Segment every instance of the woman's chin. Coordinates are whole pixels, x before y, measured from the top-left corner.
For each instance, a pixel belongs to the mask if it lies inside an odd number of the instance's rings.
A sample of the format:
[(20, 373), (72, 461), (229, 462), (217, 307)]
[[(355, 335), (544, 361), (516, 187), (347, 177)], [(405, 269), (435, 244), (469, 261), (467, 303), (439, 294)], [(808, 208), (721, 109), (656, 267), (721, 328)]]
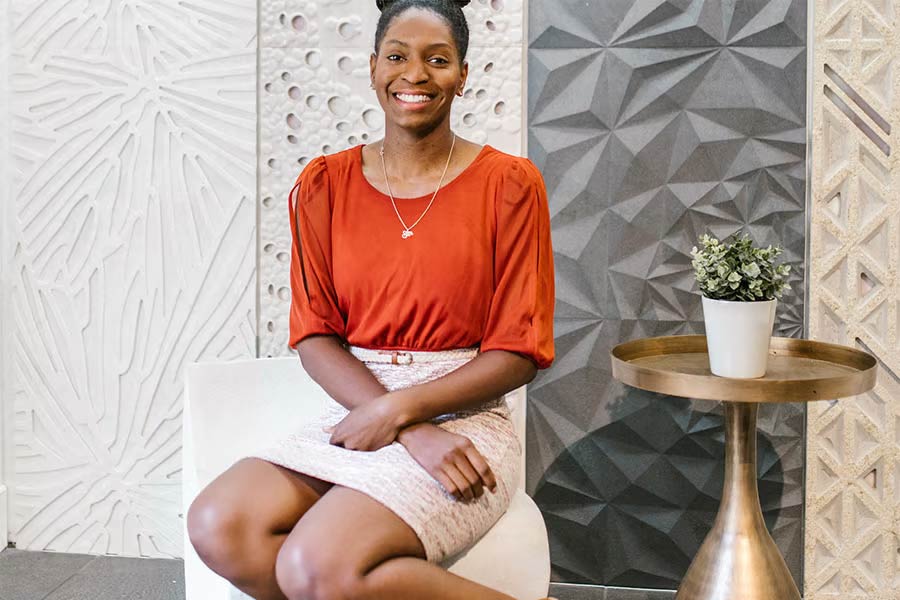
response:
[(398, 115), (394, 114), (390, 120), (392, 125), (398, 128), (408, 131), (412, 133), (423, 134), (433, 131), (449, 118), (449, 115), (403, 114)]

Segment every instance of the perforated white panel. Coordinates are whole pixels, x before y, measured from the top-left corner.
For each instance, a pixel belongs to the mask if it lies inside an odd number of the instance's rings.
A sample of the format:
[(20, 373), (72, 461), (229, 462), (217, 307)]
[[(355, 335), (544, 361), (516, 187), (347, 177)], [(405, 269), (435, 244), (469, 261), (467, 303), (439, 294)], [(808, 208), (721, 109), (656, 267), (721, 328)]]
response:
[[(373, 90), (369, 89), (368, 58), (372, 51), (378, 14), (374, 0), (301, 0), (277, 1), (262, 0), (260, 129), (260, 291), (259, 314), (260, 356), (287, 355), (287, 319), (290, 302), (288, 279), (290, 236), (287, 219), (287, 193), (308, 159), (383, 137), (383, 115)], [(454, 104), (453, 127), (458, 134), (480, 143), (488, 143), (502, 150), (519, 155), (522, 149), (523, 46), (523, 1), (476, 0), (465, 9), (472, 34), (469, 52), (470, 74), (465, 95)]]
[(12, 16), (14, 112), (9, 163), (14, 170), (12, 293), (3, 302), (11, 377), (3, 379), (4, 395), (15, 403), (14, 486), (11, 537), (24, 549), (173, 557), (181, 554), (180, 463), (183, 366), (194, 361), (255, 356), (256, 162), (256, 5), (252, 0), (183, 2), (70, 0), (15, 3)]

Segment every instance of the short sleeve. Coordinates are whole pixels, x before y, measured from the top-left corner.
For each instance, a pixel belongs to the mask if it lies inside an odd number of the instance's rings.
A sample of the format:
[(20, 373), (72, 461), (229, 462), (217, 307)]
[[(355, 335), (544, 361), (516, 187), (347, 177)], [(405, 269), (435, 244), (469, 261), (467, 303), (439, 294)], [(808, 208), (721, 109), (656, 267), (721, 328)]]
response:
[(480, 350), (504, 350), (519, 353), (531, 359), (540, 370), (550, 366), (554, 358), (553, 318), (555, 301), (554, 270), (549, 211), (546, 189), (540, 173), (528, 159), (520, 159), (509, 169), (499, 190), (495, 209), (497, 222), (494, 264), (494, 289)]
[(293, 350), (297, 343), (312, 335), (337, 335), (345, 339), (346, 322), (338, 307), (338, 301), (332, 278), (332, 267), (331, 198), (329, 180), (324, 157), (319, 157), (310, 162), (297, 179), (289, 195), (288, 201), (292, 244), (290, 271), (291, 305), (290, 309), (288, 346)]

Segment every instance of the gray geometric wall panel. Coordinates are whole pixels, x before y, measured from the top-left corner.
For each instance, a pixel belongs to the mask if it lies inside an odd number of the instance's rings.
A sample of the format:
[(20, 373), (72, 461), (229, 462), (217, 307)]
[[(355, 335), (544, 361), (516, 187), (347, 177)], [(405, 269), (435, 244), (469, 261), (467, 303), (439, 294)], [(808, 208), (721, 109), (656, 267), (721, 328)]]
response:
[[(712, 403), (667, 397), (626, 388), (611, 378), (608, 351), (618, 342), (644, 336), (703, 333), (702, 312), (690, 265), (690, 248), (705, 230), (722, 237), (744, 228), (758, 243), (783, 245), (784, 259), (792, 264), (791, 293), (780, 300), (776, 335), (802, 335), (805, 237), (806, 3), (799, 0), (609, 0), (602, 2), (547, 0), (529, 3), (529, 154), (543, 172), (550, 195), (557, 280), (556, 363), (531, 385), (528, 440), (528, 482), (548, 523), (555, 581), (675, 589), (715, 516), (722, 483), (723, 431), (720, 407)], [(768, 408), (760, 413), (760, 489), (767, 521), (799, 584), (802, 548), (803, 408), (787, 405)]]

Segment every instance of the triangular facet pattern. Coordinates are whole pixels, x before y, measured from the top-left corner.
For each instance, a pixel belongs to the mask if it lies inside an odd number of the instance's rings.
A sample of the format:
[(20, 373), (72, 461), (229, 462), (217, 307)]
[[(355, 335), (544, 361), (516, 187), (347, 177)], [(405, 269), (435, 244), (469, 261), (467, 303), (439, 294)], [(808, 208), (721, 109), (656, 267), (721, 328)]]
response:
[[(801, 0), (693, 1), (685, 0), (615, 0), (608, 2), (545, 1), (529, 3), (529, 156), (543, 172), (550, 196), (557, 271), (557, 363), (532, 383), (530, 395), (528, 483), (548, 522), (554, 581), (675, 589), (714, 518), (720, 490), (721, 417), (679, 399), (662, 398), (624, 387), (611, 378), (608, 351), (617, 343), (638, 337), (703, 332), (702, 317), (689, 251), (705, 231), (721, 237), (745, 229), (759, 243), (783, 246), (783, 260), (792, 264), (791, 290), (778, 304), (777, 335), (802, 336), (806, 197), (806, 2)], [(762, 410), (761, 498), (775, 538), (799, 580), (801, 551), (802, 407), (787, 405)], [(852, 158), (849, 147), (833, 160), (836, 172), (845, 169)], [(846, 137), (847, 126), (836, 111), (834, 138)], [(844, 245), (831, 241), (834, 254)]]

